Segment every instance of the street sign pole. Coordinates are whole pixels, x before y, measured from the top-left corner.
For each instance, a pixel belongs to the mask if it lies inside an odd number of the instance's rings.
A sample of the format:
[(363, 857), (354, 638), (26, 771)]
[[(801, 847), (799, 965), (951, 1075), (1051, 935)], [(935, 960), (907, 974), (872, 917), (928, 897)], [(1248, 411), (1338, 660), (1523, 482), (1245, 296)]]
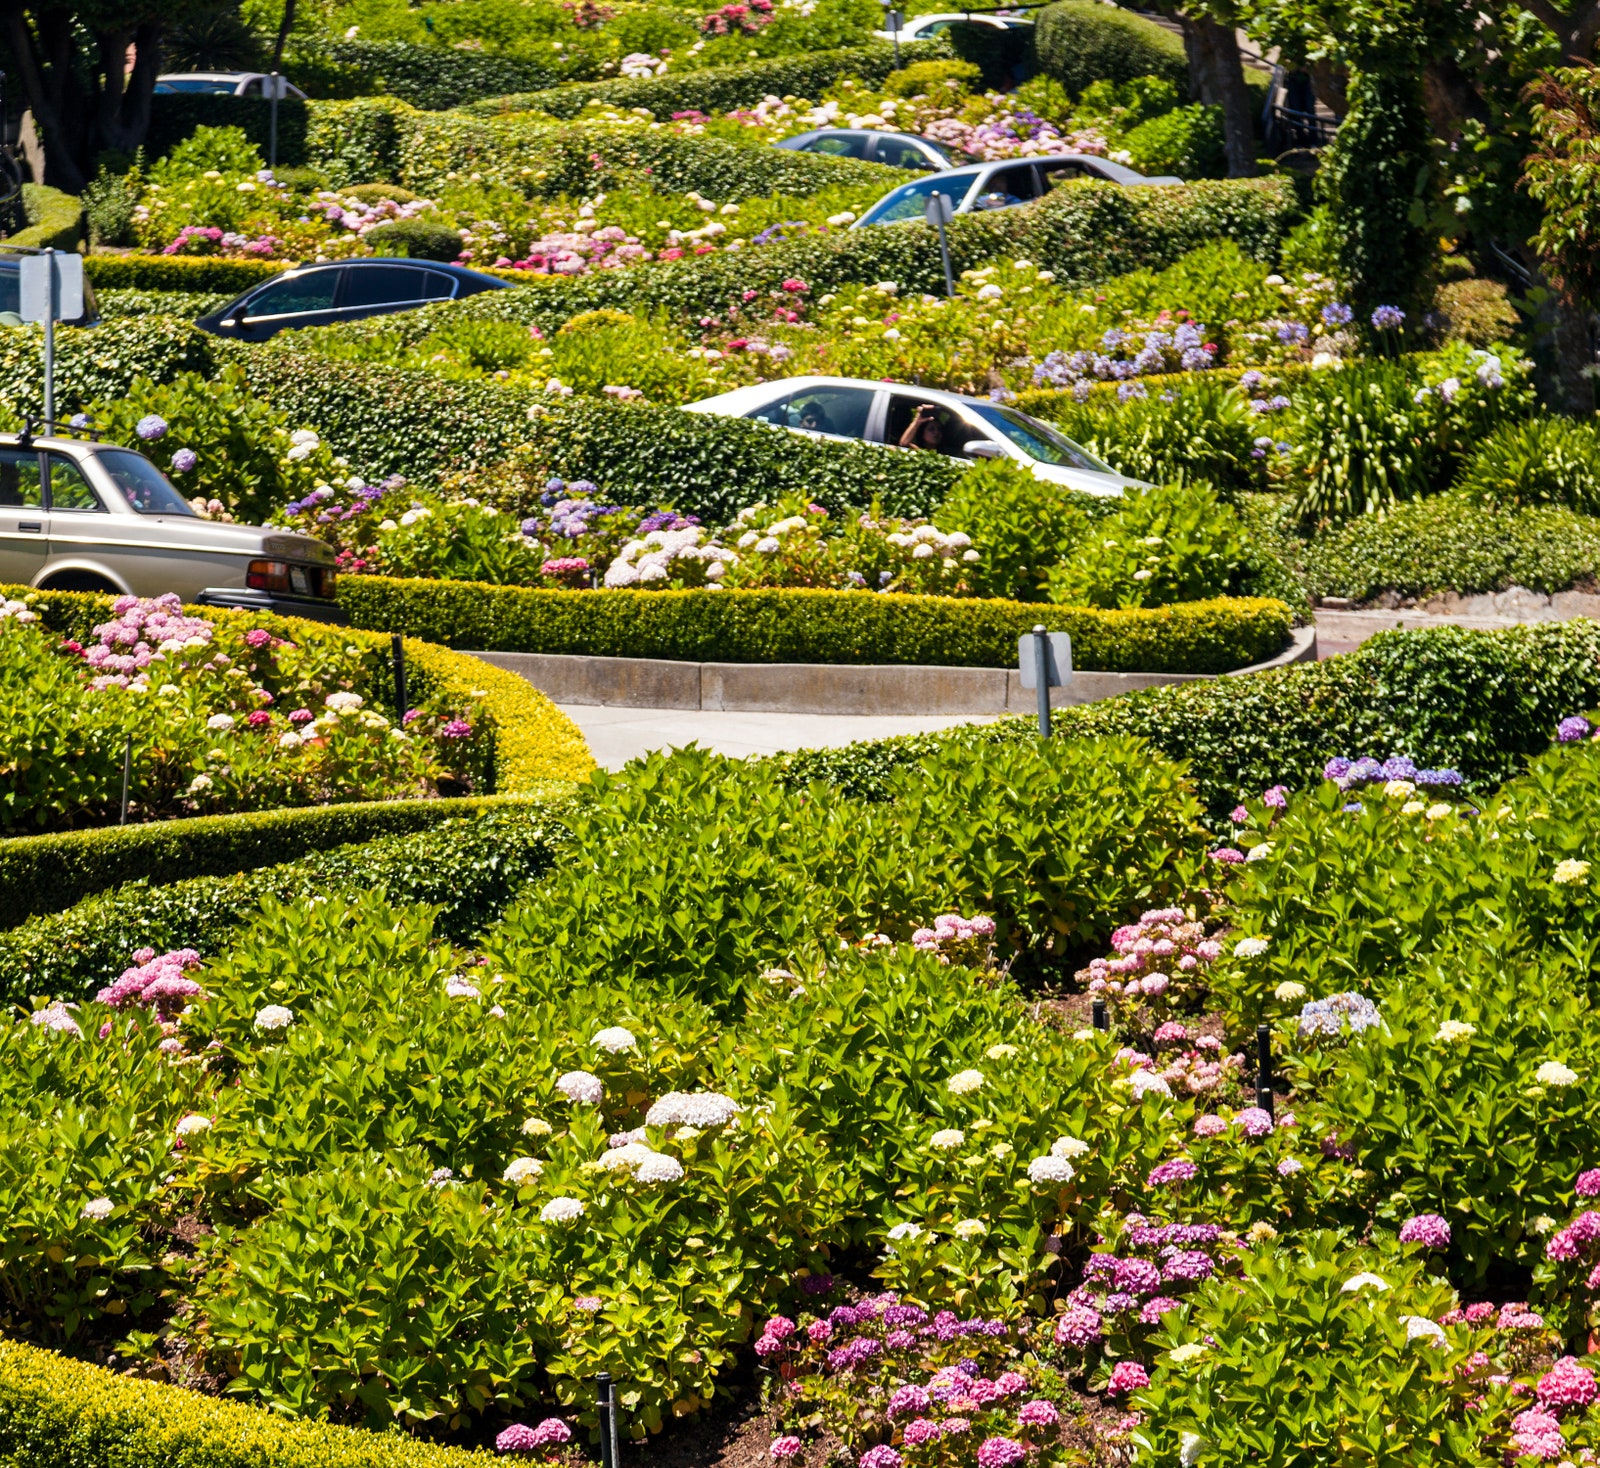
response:
[(275, 69), (267, 78), (267, 84), (269, 99), (269, 170), (275, 172), (277, 160), (278, 120), (278, 106), (280, 97), (282, 79)]
[(52, 425), (55, 415), (55, 323), (60, 320), (75, 320), (83, 315), (83, 259), (78, 254), (48, 248), (38, 253), (23, 256), (19, 264), (19, 314), (24, 321), (41, 323), (44, 330), (44, 419)]
[(937, 231), (948, 299), (955, 299), (955, 287), (948, 245), (946, 226), (953, 216), (954, 208), (952, 198), (936, 189), (930, 195), (925, 210), (925, 218)]
[(43, 253), (47, 266), (47, 307), (43, 325), (44, 335), (44, 416), (46, 432), (53, 432), (55, 415), (54, 388), (54, 323), (59, 300), (56, 277), (54, 248), (46, 248)]
[(1049, 632), (1041, 625), (1036, 625), (1031, 632), (1021, 635), (1018, 644), (1018, 663), (1023, 689), (1036, 689), (1039, 731), (1040, 737), (1047, 739), (1051, 736), (1051, 712), (1050, 687), (1064, 687), (1072, 680), (1072, 666), (1070, 636), (1063, 632)]

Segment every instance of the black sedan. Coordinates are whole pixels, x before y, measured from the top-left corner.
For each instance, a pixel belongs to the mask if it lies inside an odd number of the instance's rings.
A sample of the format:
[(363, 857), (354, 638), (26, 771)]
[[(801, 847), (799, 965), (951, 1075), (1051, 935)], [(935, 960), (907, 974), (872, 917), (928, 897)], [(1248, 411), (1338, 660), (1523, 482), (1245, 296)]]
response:
[(462, 298), (488, 290), (506, 288), (509, 282), (461, 266), (401, 257), (379, 257), (299, 266), (259, 285), (225, 305), (196, 320), (196, 325), (214, 334), (253, 342), (265, 340), (281, 330), (326, 325), (417, 308), (438, 301)]

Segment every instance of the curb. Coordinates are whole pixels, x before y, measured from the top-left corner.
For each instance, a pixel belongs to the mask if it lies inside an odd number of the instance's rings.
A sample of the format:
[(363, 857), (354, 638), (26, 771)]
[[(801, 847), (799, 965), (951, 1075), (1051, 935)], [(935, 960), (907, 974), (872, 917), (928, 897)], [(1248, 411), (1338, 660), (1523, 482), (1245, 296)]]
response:
[[(556, 703), (670, 710), (833, 715), (1000, 715), (1035, 710), (1035, 692), (1023, 689), (1018, 670), (914, 665), (733, 664), (532, 653), (475, 651), (468, 654), (521, 676)], [(1056, 708), (1090, 703), (1135, 691), (1174, 684), (1248, 675), (1318, 658), (1316, 627), (1295, 628), (1289, 646), (1275, 658), (1226, 674), (1075, 672), (1070, 684), (1052, 693)]]

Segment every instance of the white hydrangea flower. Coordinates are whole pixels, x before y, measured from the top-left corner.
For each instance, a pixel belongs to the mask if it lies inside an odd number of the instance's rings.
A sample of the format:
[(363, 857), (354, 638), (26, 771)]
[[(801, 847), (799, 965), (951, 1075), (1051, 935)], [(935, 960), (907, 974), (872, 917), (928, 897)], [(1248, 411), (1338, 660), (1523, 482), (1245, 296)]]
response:
[(546, 1136), (551, 1134), (553, 1129), (550, 1123), (539, 1117), (529, 1117), (522, 1124), (520, 1129), (522, 1134), (530, 1136)]
[(83, 1204), (80, 1215), (82, 1219), (95, 1222), (104, 1221), (112, 1213), (114, 1206), (111, 1200), (104, 1197), (90, 1200)]
[(581, 1071), (573, 1071), (562, 1074), (555, 1083), (557, 1090), (575, 1104), (598, 1105), (604, 1097), (603, 1083), (592, 1074)]
[(1444, 1331), (1435, 1321), (1422, 1316), (1412, 1315), (1400, 1317), (1407, 1327), (1407, 1341), (1426, 1340), (1442, 1345), (1448, 1341)]
[(540, 1176), (543, 1170), (543, 1164), (536, 1158), (524, 1156), (515, 1159), (504, 1169), (503, 1180), (516, 1186), (520, 1186)]
[(646, 1115), (646, 1125), (651, 1126), (685, 1125), (701, 1129), (724, 1126), (743, 1109), (731, 1098), (716, 1092), (673, 1092), (665, 1093), (652, 1105)]
[(1341, 1285), (1341, 1292), (1356, 1293), (1365, 1288), (1371, 1287), (1381, 1292), (1387, 1291), (1390, 1287), (1386, 1281), (1376, 1274), (1368, 1272), (1362, 1272), (1352, 1277)]
[(1435, 1043), (1454, 1044), (1462, 1042), (1473, 1036), (1476, 1032), (1475, 1026), (1469, 1023), (1455, 1020), (1447, 1020), (1440, 1023), (1434, 1037)]
[(956, 1237), (969, 1241), (984, 1237), (988, 1232), (986, 1224), (982, 1220), (976, 1219), (963, 1219), (955, 1225), (953, 1231)]
[(636, 1047), (636, 1039), (630, 1031), (620, 1026), (603, 1028), (593, 1036), (592, 1043), (610, 1053), (616, 1054)]
[(684, 1175), (684, 1168), (677, 1158), (653, 1152), (649, 1157), (639, 1163), (634, 1174), (637, 1181), (644, 1183), (667, 1183), (680, 1181)]
[(211, 1129), (213, 1124), (210, 1118), (201, 1114), (191, 1114), (182, 1118), (176, 1125), (175, 1134), (179, 1137), (188, 1137), (203, 1133)]
[(1565, 1087), (1578, 1083), (1579, 1075), (1565, 1065), (1555, 1061), (1547, 1061), (1539, 1066), (1535, 1074), (1536, 1082), (1547, 1087)]
[(1246, 855), (1246, 862), (1253, 862), (1263, 860), (1269, 856), (1273, 848), (1273, 842), (1264, 842), (1250, 848)]
[(1284, 981), (1274, 988), (1274, 996), (1278, 1001), (1286, 1003), (1293, 1002), (1304, 998), (1307, 992), (1306, 987), (1297, 981)]
[[(1199, 1461), (1200, 1453), (1204, 1440), (1197, 1434), (1191, 1431), (1183, 1431), (1180, 1438), (1180, 1468), (1195, 1468)], [(1179, 1347), (1180, 1350), (1187, 1347)]]
[(1014, 1045), (1003, 1043), (990, 1046), (985, 1052), (986, 1058), (996, 1061), (1007, 1059), (1018, 1053), (1018, 1048)]
[(974, 1069), (967, 1069), (959, 1072), (949, 1078), (946, 1084), (949, 1092), (956, 1095), (963, 1095), (975, 1092), (984, 1086), (984, 1078), (982, 1073)]
[(254, 1024), (257, 1029), (271, 1032), (283, 1030), (293, 1023), (295, 1017), (291, 1009), (281, 1005), (272, 1004), (262, 1007), (256, 1014)]
[(1437, 820), (1454, 814), (1454, 809), (1449, 803), (1438, 802), (1429, 806), (1424, 813), (1427, 820)]
[(1049, 1155), (1034, 1158), (1028, 1165), (1028, 1174), (1031, 1182), (1038, 1184), (1064, 1184), (1071, 1181), (1075, 1174), (1075, 1170), (1065, 1158)]
[(657, 1155), (653, 1149), (640, 1142), (630, 1142), (618, 1147), (610, 1149), (598, 1159), (597, 1164), (602, 1171), (631, 1171), (648, 1159)]
[(1145, 1096), (1153, 1093), (1170, 1098), (1172, 1094), (1170, 1087), (1163, 1077), (1151, 1071), (1141, 1069), (1133, 1072), (1129, 1078), (1129, 1083), (1135, 1096), (1142, 1100)]
[(1056, 1139), (1051, 1145), (1050, 1152), (1053, 1157), (1072, 1159), (1087, 1155), (1091, 1149), (1087, 1142), (1074, 1137), (1063, 1136)]
[(545, 1204), (540, 1213), (541, 1221), (547, 1223), (567, 1224), (574, 1222), (583, 1216), (586, 1210), (582, 1201), (571, 1197), (558, 1197)]
[(363, 707), (364, 701), (361, 695), (348, 691), (339, 691), (327, 696), (324, 701), (326, 707), (338, 712), (355, 711)]
[(1401, 779), (1387, 781), (1384, 787), (1384, 794), (1391, 798), (1404, 798), (1413, 795), (1416, 788), (1413, 782)]
[(1258, 957), (1265, 953), (1270, 946), (1269, 940), (1263, 937), (1248, 937), (1238, 941), (1234, 946), (1234, 952), (1235, 956), (1248, 959)]
[(1421, 815), (1427, 810), (1425, 803), (1419, 800), (1413, 800), (1405, 803), (1402, 807), (1401, 814), (1410, 816)]
[(924, 1229), (914, 1222), (903, 1222), (890, 1228), (887, 1234), (888, 1239), (898, 1242), (917, 1239), (922, 1236)]
[(235, 721), (232, 715), (225, 713), (219, 713), (211, 716), (206, 722), (207, 729), (215, 731), (225, 731), (233, 728)]
[(930, 1139), (930, 1145), (934, 1148), (940, 1150), (952, 1150), (961, 1147), (965, 1140), (965, 1133), (958, 1129), (942, 1129), (934, 1133)]
[(1207, 1348), (1202, 1342), (1187, 1342), (1172, 1349), (1168, 1354), (1169, 1361), (1180, 1365), (1196, 1359), (1205, 1354)]
[(458, 975), (453, 975), (446, 979), (444, 988), (447, 997), (475, 999), (481, 997), (480, 990), (469, 981)]
[(1553, 880), (1556, 884), (1565, 885), (1577, 884), (1583, 881), (1590, 869), (1590, 862), (1576, 859), (1566, 859), (1557, 864), (1553, 874)]

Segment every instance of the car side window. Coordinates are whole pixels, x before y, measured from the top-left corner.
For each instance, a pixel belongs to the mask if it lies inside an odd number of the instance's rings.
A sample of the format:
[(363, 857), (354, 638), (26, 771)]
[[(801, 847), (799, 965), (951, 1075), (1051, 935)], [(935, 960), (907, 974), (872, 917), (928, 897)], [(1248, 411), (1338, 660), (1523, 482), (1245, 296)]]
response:
[(437, 273), (400, 265), (373, 265), (349, 268), (345, 272), (344, 292), (340, 299), (340, 309), (351, 309), (417, 303), (427, 299), (428, 277)]
[(71, 512), (96, 512), (102, 509), (101, 503), (77, 464), (65, 456), (52, 453), (45, 456), (45, 478), (49, 493), (49, 507), (52, 511)]
[(452, 298), (455, 281), (453, 277), (437, 271), (423, 271), (424, 283), (423, 287), (425, 298), (431, 301)]
[(0, 507), (17, 508), (42, 508), (40, 464), (38, 451), (18, 448), (0, 448)]
[(1061, 163), (1041, 167), (1041, 172), (1046, 193), (1063, 183), (1080, 180), (1086, 177), (1094, 177), (1083, 166), (1076, 163)]
[(847, 438), (864, 439), (871, 410), (876, 394), (874, 389), (853, 387), (822, 387), (796, 392), (789, 399), (786, 418), (787, 426), (812, 432)]
[(895, 446), (917, 448), (953, 457), (962, 457), (965, 442), (983, 436), (972, 429), (953, 409), (940, 405), (933, 405), (932, 428), (924, 426), (909, 444), (903, 442), (916, 419), (918, 409), (927, 402), (926, 398), (909, 393), (893, 393), (890, 399), (884, 433), (886, 442)]
[(983, 194), (1000, 193), (1020, 201), (1030, 200), (1038, 196), (1037, 174), (1032, 164), (1023, 164), (997, 171), (984, 186)]
[(789, 399), (787, 393), (744, 415), (750, 419), (781, 427), (788, 426), (787, 408)]
[(890, 166), (909, 169), (927, 170), (933, 165), (919, 147), (902, 139), (884, 137), (877, 140), (875, 160)]
[(342, 270), (318, 270), (296, 277), (274, 282), (249, 300), (244, 312), (246, 319), (253, 319), (329, 310), (333, 308), (336, 287)]
[(837, 157), (864, 158), (866, 151), (866, 140), (857, 136), (841, 136), (835, 135), (814, 139), (807, 146), (805, 151)]

